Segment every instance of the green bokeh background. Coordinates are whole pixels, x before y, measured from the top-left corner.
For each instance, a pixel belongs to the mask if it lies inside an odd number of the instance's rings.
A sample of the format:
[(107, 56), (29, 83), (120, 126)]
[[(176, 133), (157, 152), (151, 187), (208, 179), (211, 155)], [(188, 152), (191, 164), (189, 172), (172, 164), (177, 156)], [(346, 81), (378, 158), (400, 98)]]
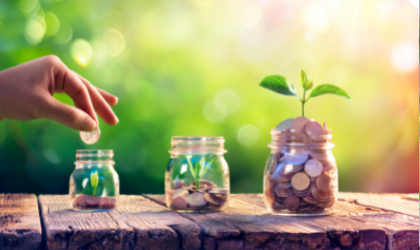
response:
[[(262, 192), (264, 163), (269, 155), (270, 130), (282, 120), (300, 115), (300, 102), (292, 97), (281, 96), (257, 86), (262, 78), (271, 74), (283, 74), (300, 92), (299, 73), (303, 68), (315, 84), (332, 83), (344, 88), (353, 99), (353, 103), (335, 96), (318, 97), (307, 103), (306, 115), (321, 122), (326, 121), (333, 132), (334, 151), (339, 167), (340, 191), (417, 192), (417, 158), (418, 66), (404, 71), (395, 66), (390, 59), (398, 44), (413, 44), (418, 48), (418, 8), (407, 1), (395, 2), (393, 8), (387, 12), (382, 12), (368, 1), (339, 1), (283, 1), (220, 1), (202, 0), (184, 1), (154, 0), (147, 1), (111, 0), (95, 1), (73, 0), (40, 0), (8, 1), (0, 0), (0, 70), (46, 55), (55, 54), (70, 68), (81, 74), (95, 85), (118, 96), (120, 103), (113, 109), (121, 122), (115, 126), (109, 126), (100, 120), (102, 136), (97, 144), (91, 146), (81, 143), (78, 132), (50, 121), (40, 120), (21, 122), (7, 120), (0, 122), (0, 192), (67, 193), (70, 175), (74, 168), (76, 149), (114, 149), (116, 169), (120, 176), (121, 194), (164, 193), (164, 171), (169, 160), (170, 136), (225, 136), (227, 152), (225, 156), (230, 168), (231, 192)], [(303, 21), (304, 10), (310, 6), (316, 6), (324, 10), (328, 22), (322, 30), (314, 31)], [(124, 38), (124, 50), (118, 56), (111, 56), (103, 37), (109, 29), (117, 30)], [(92, 49), (92, 56), (84, 66), (72, 56), (71, 49), (77, 38), (88, 42)], [(220, 111), (213, 106), (218, 94), (225, 90), (233, 91), (239, 100), (239, 108), (230, 114), (223, 114), (224, 106), (230, 111), (231, 103), (217, 101)], [(41, 34), (41, 39), (34, 41), (45, 20), (47, 32), (56, 24), (50, 22), (51, 13), (59, 19), (60, 27), (55, 35)], [(67, 22), (71, 28), (71, 38), (65, 42), (59, 37)], [(61, 101), (72, 105), (72, 100), (63, 95), (54, 95)], [(212, 112), (213, 120), (205, 116), (206, 103)], [(238, 133), (244, 125), (248, 129), (250, 135)], [(41, 26), (32, 26), (35, 19)]]

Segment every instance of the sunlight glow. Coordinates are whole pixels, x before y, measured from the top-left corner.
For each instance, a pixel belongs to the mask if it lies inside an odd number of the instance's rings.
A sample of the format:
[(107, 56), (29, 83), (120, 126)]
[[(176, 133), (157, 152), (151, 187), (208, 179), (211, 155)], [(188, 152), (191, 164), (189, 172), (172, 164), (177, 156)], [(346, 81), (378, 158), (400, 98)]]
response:
[(93, 52), (90, 44), (86, 41), (82, 39), (76, 39), (73, 43), (71, 47), (71, 54), (73, 58), (80, 66), (85, 67), (90, 63), (90, 59), (92, 58)]
[[(218, 108), (219, 112), (223, 113), (232, 114), (236, 112), (240, 105), (240, 100), (238, 96), (234, 91), (227, 89), (226, 89), (219, 92), (216, 97), (216, 107)], [(217, 103), (219, 103), (224, 104), (222, 108), (220, 104)]]
[(409, 42), (402, 42), (396, 45), (393, 47), (391, 57), (391, 62), (395, 69), (400, 72), (402, 73), (406, 73), (410, 72), (414, 70), (418, 67), (419, 63), (418, 57), (419, 53), (419, 47), (416, 46)]
[(212, 0), (191, 0), (192, 4), (197, 7), (204, 7), (208, 5), (211, 1)]
[(303, 13), (303, 18), (305, 23), (308, 28), (314, 31), (318, 31), (323, 29), (327, 24), (327, 18), (324, 12), (320, 7), (314, 6), (310, 6), (305, 9)]
[(261, 9), (259, 5), (251, 2), (252, 3), (248, 3), (245, 7), (242, 14), (242, 25), (245, 27), (249, 28), (253, 27), (257, 25), (261, 18)]

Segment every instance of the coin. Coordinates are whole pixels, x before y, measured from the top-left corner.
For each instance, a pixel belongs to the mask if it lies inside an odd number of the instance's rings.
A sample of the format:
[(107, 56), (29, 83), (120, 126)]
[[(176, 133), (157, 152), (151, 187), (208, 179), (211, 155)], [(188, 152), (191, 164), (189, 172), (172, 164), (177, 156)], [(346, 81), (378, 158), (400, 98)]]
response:
[(188, 195), (189, 192), (185, 189), (183, 188), (179, 188), (174, 190), (172, 195), (172, 199), (174, 199), (180, 196), (183, 197), (187, 195)]
[(203, 194), (201, 193), (195, 193), (188, 195), (186, 198), (187, 202), (191, 207), (195, 208), (200, 207), (206, 205), (207, 202), (206, 201)]
[(85, 131), (80, 131), (80, 136), (82, 141), (87, 144), (92, 144), (96, 143), (99, 139), (101, 134), (98, 126), (92, 131), (87, 132)]
[(302, 191), (308, 188), (310, 184), (310, 181), (309, 176), (302, 172), (298, 172), (300, 173), (296, 173), (292, 178), (291, 181), (293, 188), (299, 191)]
[[(330, 189), (330, 183), (331, 179), (328, 175), (324, 174), (323, 174), (319, 176), (316, 182), (316, 184), (319, 190), (325, 193), (329, 193)], [(291, 180), (293, 181), (293, 179)], [(293, 182), (291, 183), (293, 184)]]
[(204, 199), (208, 202), (215, 205), (219, 205), (220, 203), (216, 197), (209, 194), (210, 193), (205, 193), (204, 195)]
[(310, 159), (312, 160), (308, 160), (305, 164), (305, 172), (309, 175), (307, 176), (313, 177), (317, 177), (322, 173), (323, 169), (323, 165), (318, 161), (314, 159)]
[(86, 196), (86, 197), (85, 201), (87, 205), (92, 206), (97, 206), (99, 204), (100, 198), (101, 197), (93, 196)]
[(266, 200), (269, 204), (273, 204), (275, 200), (275, 195), (270, 185), (266, 185), (265, 188), (265, 196)]
[(105, 209), (110, 209), (115, 207), (115, 204), (116, 202), (114, 198), (105, 197), (101, 197), (99, 202), (99, 206)]
[(304, 163), (305, 163), (308, 158), (308, 153), (303, 153), (297, 152), (295, 153), (286, 153), (284, 156), (285, 161), (293, 165), (300, 165)]
[(294, 119), (293, 118), (289, 118), (289, 119), (283, 121), (279, 124), (276, 126), (275, 130), (278, 131), (282, 131), (286, 130), (290, 128), (292, 123)]
[(305, 117), (298, 117), (294, 119), (290, 127), (291, 130), (298, 132), (303, 132), (303, 130), (308, 122), (309, 122), (309, 119)]
[(216, 188), (209, 191), (210, 194), (221, 195), (227, 195), (228, 191), (227, 189), (220, 188)]
[(80, 206), (86, 206), (86, 202), (85, 202), (87, 195), (81, 195), (77, 197), (76, 197), (73, 202), (73, 204), (77, 206), (77, 205)]
[(274, 190), (275, 194), (279, 197), (286, 197), (292, 194), (293, 192), (294, 191), (290, 188), (287, 188), (285, 189), (278, 185), (277, 184)]
[(307, 134), (311, 136), (315, 136), (324, 135), (325, 133), (324, 129), (323, 128), (318, 122), (314, 121), (309, 121), (306, 125), (306, 130)]
[(300, 200), (297, 196), (293, 195), (289, 195), (285, 200), (284, 203), (287, 209), (291, 210), (289, 211), (294, 211), (298, 208), (300, 204)]
[(170, 208), (176, 210), (182, 210), (187, 208), (187, 202), (185, 198), (180, 196), (172, 200), (170, 204)]

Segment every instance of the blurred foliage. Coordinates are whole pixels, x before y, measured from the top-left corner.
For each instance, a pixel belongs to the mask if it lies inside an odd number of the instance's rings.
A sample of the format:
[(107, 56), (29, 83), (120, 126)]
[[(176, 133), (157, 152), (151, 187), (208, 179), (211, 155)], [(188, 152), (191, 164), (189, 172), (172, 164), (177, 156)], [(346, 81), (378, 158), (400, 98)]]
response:
[[(304, 68), (315, 84), (332, 83), (344, 88), (353, 99), (353, 104), (336, 97), (314, 99), (306, 110), (306, 115), (321, 122), (326, 121), (333, 132), (334, 152), (338, 162), (341, 191), (372, 191), (417, 192), (417, 120), (413, 119), (417, 114), (418, 51), (414, 54), (417, 64), (412, 63), (413, 46), (418, 50), (418, 8), (408, 1), (395, 1), (390, 8), (385, 4), (367, 1), (225, 1), (203, 0), (182, 1), (144, 0), (107, 0), (97, 1), (71, 0), (30, 0), (12, 1), (0, 0), (0, 70), (49, 54), (57, 54), (65, 64), (88, 79), (95, 85), (119, 96), (119, 104), (113, 109), (121, 122), (113, 127), (100, 122), (102, 137), (96, 145), (89, 146), (82, 143), (77, 132), (53, 122), (41, 120), (28, 122), (0, 121), (0, 192), (67, 193), (70, 175), (74, 168), (76, 149), (114, 149), (116, 169), (120, 177), (122, 194), (163, 193), (164, 172), (169, 159), (170, 137), (178, 135), (225, 136), (227, 152), (225, 156), (231, 170), (231, 192), (261, 192), (264, 165), (269, 153), (270, 131), (282, 120), (300, 115), (300, 104), (292, 98), (282, 97), (257, 86), (264, 76), (274, 74), (285, 75), (292, 84), (299, 84), (299, 71)], [(61, 101), (72, 104), (71, 100), (63, 95), (54, 95)]]

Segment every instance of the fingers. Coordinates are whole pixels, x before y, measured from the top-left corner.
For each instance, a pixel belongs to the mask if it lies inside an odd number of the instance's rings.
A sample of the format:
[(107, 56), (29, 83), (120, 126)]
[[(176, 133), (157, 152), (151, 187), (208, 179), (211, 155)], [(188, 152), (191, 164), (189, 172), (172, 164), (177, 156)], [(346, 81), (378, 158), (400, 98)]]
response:
[[(107, 123), (111, 125), (114, 125), (118, 123), (118, 119), (112, 110), (110, 106), (103, 95), (100, 94), (99, 90), (92, 85), (91, 85), (89, 81), (78, 75), (79, 78), (83, 83), (87, 89), (91, 98), (93, 106), (99, 116)], [(105, 93), (109, 100), (116, 104), (117, 100), (117, 98), (104, 91), (103, 92)]]
[(93, 131), (97, 125), (97, 121), (94, 121), (91, 116), (79, 109), (65, 104), (53, 98), (52, 98), (47, 101), (47, 104), (42, 113), (42, 118), (49, 119), (60, 123), (70, 128), (78, 130), (87, 131)]
[(63, 64), (56, 67), (60, 68), (59, 69), (55, 78), (55, 82), (54, 89), (57, 92), (65, 92), (69, 97), (73, 99), (76, 107), (80, 109), (86, 113), (97, 123), (97, 119), (91, 99), (88, 90), (83, 82), (79, 78), (75, 73), (70, 70)]
[(118, 103), (118, 98), (115, 96), (101, 89), (97, 88), (96, 89), (102, 96), (109, 105), (114, 106)]

